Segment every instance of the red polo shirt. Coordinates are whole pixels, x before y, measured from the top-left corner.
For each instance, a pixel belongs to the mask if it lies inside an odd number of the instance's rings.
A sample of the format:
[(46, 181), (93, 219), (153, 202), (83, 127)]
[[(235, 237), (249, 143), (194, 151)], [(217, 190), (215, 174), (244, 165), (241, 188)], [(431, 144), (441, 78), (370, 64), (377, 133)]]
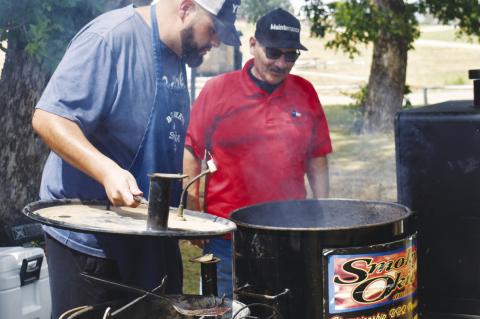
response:
[(186, 138), (186, 147), (190, 149), (198, 159), (203, 159), (207, 150), (213, 158), (218, 169), (215, 173), (207, 175), (205, 195), (205, 209), (208, 213), (227, 218), (229, 213), (241, 207), (263, 202), (291, 199), (304, 199), (306, 195), (304, 180), (308, 162), (312, 158), (324, 156), (332, 151), (327, 122), (318, 97), (312, 85), (301, 77), (290, 75), (284, 81), (271, 95), (256, 86), (247, 73), (254, 60), (250, 60), (242, 70), (221, 75), (208, 81), (192, 107), (191, 118)]

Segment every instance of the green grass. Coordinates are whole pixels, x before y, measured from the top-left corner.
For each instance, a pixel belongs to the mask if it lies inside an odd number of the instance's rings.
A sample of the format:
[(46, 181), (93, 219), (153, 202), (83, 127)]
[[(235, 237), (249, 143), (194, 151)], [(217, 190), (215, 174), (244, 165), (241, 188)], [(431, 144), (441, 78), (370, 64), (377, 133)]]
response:
[(184, 272), (183, 285), (183, 293), (188, 294), (198, 294), (199, 292), (200, 264), (190, 262), (190, 258), (191, 259), (202, 255), (202, 250), (197, 247), (192, 245), (187, 241), (182, 240), (180, 243), (180, 247), (182, 255), (183, 267)]
[(324, 108), (329, 125), (331, 138), (334, 151), (329, 156), (330, 184), (330, 197), (337, 198), (352, 198), (366, 200), (396, 201), (395, 151), (393, 134), (356, 134), (354, 129), (355, 123), (361, 120), (359, 112), (351, 106), (325, 106)]
[(355, 129), (355, 123), (360, 120), (361, 116), (360, 111), (355, 106), (335, 105), (327, 105), (323, 107), (326, 115), (329, 126), (330, 131), (344, 135), (354, 134)]
[(423, 32), (421, 35), (421, 39), (430, 40), (440, 41), (455, 42), (470, 42), (471, 40), (468, 36), (462, 35), (461, 36), (457, 33), (455, 29), (448, 29), (450, 30), (446, 30), (431, 32)]
[(466, 75), (464, 76), (459, 76), (450, 80), (450, 79), (444, 84), (448, 85), (463, 85), (467, 84), (469, 80)]

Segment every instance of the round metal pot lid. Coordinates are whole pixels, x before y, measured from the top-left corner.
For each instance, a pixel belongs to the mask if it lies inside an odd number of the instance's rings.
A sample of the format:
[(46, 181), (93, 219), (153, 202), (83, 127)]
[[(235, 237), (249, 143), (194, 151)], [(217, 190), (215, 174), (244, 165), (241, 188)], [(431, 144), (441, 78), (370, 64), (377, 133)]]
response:
[(31, 203), (23, 209), (23, 213), (30, 218), (45, 225), (81, 232), (115, 234), (160, 237), (191, 238), (205, 238), (227, 234), (235, 230), (237, 225), (227, 219), (208, 214), (188, 210), (184, 210), (185, 220), (180, 220), (177, 216), (176, 209), (171, 208), (168, 223), (168, 228), (164, 230), (153, 230), (147, 228), (147, 206), (142, 204), (136, 208), (126, 207), (115, 207), (101, 201), (84, 201), (72, 199), (61, 199), (63, 200), (40, 201)]
[(240, 227), (280, 231), (333, 231), (349, 229), (356, 229), (382, 226), (397, 223), (409, 218), (412, 214), (409, 208), (399, 204), (387, 202), (340, 199), (321, 199), (317, 200), (296, 200), (272, 202), (244, 207), (232, 212), (229, 218)]

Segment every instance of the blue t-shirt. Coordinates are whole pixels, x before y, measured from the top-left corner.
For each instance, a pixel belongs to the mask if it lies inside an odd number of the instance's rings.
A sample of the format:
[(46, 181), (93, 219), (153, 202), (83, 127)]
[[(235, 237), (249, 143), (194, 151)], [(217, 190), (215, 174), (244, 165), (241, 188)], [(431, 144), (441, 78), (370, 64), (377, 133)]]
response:
[[(124, 8), (107, 12), (86, 25), (72, 40), (62, 60), (53, 75), (36, 107), (76, 122), (90, 142), (100, 151), (125, 169), (130, 167), (145, 132), (155, 96), (155, 74), (151, 33), (151, 29), (131, 5)], [(57, 154), (51, 151), (44, 168), (40, 190), (41, 200), (67, 198), (94, 199), (107, 200), (106, 194), (102, 185), (62, 160)], [(45, 231), (64, 244), (76, 250), (99, 257), (106, 257), (93, 235), (73, 232), (45, 226)], [(185, 87), (182, 70), (184, 64), (171, 50), (164, 50), (161, 57), (164, 66), (161, 80), (172, 86)]]

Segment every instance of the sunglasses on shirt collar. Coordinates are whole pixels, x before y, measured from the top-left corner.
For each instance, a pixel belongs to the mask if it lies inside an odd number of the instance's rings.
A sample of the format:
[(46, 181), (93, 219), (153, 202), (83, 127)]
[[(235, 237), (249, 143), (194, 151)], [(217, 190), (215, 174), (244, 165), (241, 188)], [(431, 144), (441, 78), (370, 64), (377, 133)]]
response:
[(287, 62), (295, 62), (298, 58), (300, 55), (300, 51), (298, 50), (292, 51), (288, 51), (284, 52), (279, 49), (275, 48), (265, 47), (265, 53), (267, 58), (272, 60), (276, 60), (280, 58), (283, 54), (286, 63)]

